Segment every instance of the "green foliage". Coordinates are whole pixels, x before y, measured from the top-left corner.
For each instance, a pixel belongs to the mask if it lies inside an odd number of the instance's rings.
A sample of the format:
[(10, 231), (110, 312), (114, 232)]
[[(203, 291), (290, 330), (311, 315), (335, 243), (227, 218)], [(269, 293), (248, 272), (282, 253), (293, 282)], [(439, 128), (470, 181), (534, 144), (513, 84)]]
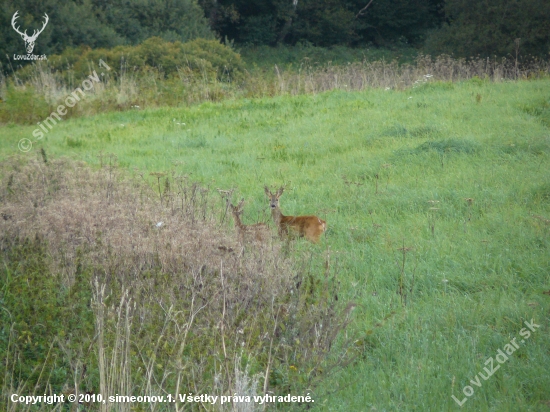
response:
[[(35, 239), (0, 239), (4, 247), (0, 256), (0, 306), (0, 353), (6, 369), (0, 376), (0, 386), (5, 387), (12, 384), (15, 388), (25, 385), (41, 394), (50, 387), (59, 394), (72, 375), (69, 353), (86, 350), (93, 338), (92, 332), (94, 327), (90, 309), (89, 273), (85, 273), (78, 267), (74, 286), (69, 290), (62, 287), (59, 276), (50, 271), (47, 246), (38, 235)], [(43, 368), (51, 371), (49, 376), (43, 376)]]
[(320, 66), (328, 64), (339, 65), (344, 65), (351, 62), (374, 61), (397, 61), (400, 63), (412, 63), (419, 52), (415, 49), (410, 47), (395, 48), (394, 50), (379, 48), (355, 48), (342, 46), (322, 47), (315, 46), (308, 42), (301, 42), (294, 46), (289, 46), (281, 44), (276, 47), (261, 46), (247, 47), (242, 47), (239, 52), (249, 68), (258, 67), (271, 70), (274, 66), (298, 69), (299, 67), (316, 66)]
[(130, 44), (136, 45), (152, 37), (156, 36), (172, 42), (184, 42), (199, 38), (213, 39), (214, 36), (196, 0), (143, 0), (131, 2), (120, 0), (107, 3), (99, 0), (85, 0), (77, 2), (69, 0), (53, 0), (39, 3), (28, 0), (18, 1), (6, 0), (0, 10), (0, 35), (5, 41), (0, 42), (0, 62), (4, 71), (8, 68), (8, 58), (13, 66), (22, 62), (13, 62), (12, 54), (26, 54), (23, 41), (11, 26), (11, 20), (14, 13), (19, 10), (19, 24), (21, 29), (31, 33), (42, 26), (44, 13), (49, 15), (49, 23), (37, 39), (34, 54), (44, 54), (48, 55), (64, 53), (67, 48), (87, 47), (92, 48), (112, 48), (118, 45)]
[(45, 2), (36, 2), (27, 0), (19, 1), (6, 0), (0, 10), (0, 37), (6, 39), (0, 43), (0, 62), (4, 65), (3, 70), (7, 69), (7, 57), (14, 65), (22, 62), (13, 62), (12, 54), (26, 54), (24, 43), (19, 34), (14, 31), (11, 25), (12, 16), (19, 10), (18, 24), (22, 32), (32, 33), (34, 29), (40, 29), (44, 20), (44, 13), (48, 14), (49, 21), (43, 32), (39, 35), (33, 53), (39, 55), (44, 54), (48, 55), (61, 52), (68, 47), (76, 47), (84, 44), (90, 47), (111, 47), (124, 42), (123, 38), (117, 32), (99, 19), (91, 1), (74, 2), (69, 0), (57, 0)]
[[(298, 1), (262, 0), (252, 2), (241, 0), (141, 0), (134, 2), (119, 0), (108, 2), (100, 0), (52, 0), (41, 2), (6, 0), (0, 11), (0, 37), (5, 40), (0, 45), (0, 70), (7, 71), (10, 66), (25, 66), (29, 62), (13, 60), (13, 54), (25, 54), (21, 37), (11, 27), (11, 19), (16, 10), (20, 11), (19, 21), (22, 29), (33, 30), (42, 26), (44, 12), (50, 16), (50, 22), (37, 41), (36, 54), (63, 54), (69, 48), (113, 49), (117, 46), (138, 45), (156, 36), (166, 41), (183, 43), (200, 38), (211, 40), (215, 37), (247, 46), (310, 45), (321, 47), (346, 46), (377, 46), (396, 48), (425, 46), (427, 52), (433, 55), (444, 53), (462, 57), (512, 56), (521, 60), (533, 56), (548, 58), (550, 39), (550, 5), (545, 0), (490, 0), (473, 4), (465, 0), (378, 0), (371, 2), (360, 0), (302, 0)], [(173, 63), (171, 57), (166, 57), (167, 68)], [(167, 52), (162, 47), (159, 52)], [(195, 61), (192, 65), (202, 65)]]
[(211, 27), (223, 38), (227, 37), (243, 44), (264, 45), (309, 43), (316, 46), (352, 45), (361, 45), (372, 43), (380, 45), (417, 44), (422, 41), (426, 30), (435, 26), (439, 22), (438, 7), (442, 2), (438, 0), (394, 1), (387, 0), (375, 1), (366, 9), (367, 2), (356, 0), (337, 1), (333, 0), (301, 0), (296, 2), (273, 0), (260, 0), (253, 4), (240, 0), (224, 0), (217, 2), (202, 0), (201, 4), (210, 19)]
[(32, 85), (28, 85), (22, 88), (16, 88), (11, 82), (7, 87), (4, 101), (0, 102), (0, 123), (35, 123), (42, 120), (49, 115), (51, 107), (45, 100), (43, 96), (37, 93)]
[(550, 3), (544, 0), (490, 0), (479, 2), (472, 2), (465, 0), (450, 0), (445, 2), (444, 10), (447, 22), (440, 28), (432, 32), (426, 41), (427, 52), (433, 54), (446, 53), (467, 58), (473, 56), (489, 57), (494, 55), (525, 59), (531, 56), (547, 58), (550, 51)]
[(358, 31), (364, 39), (379, 45), (392, 45), (396, 44), (407, 45), (421, 45), (428, 30), (434, 28), (440, 22), (439, 7), (445, 2), (430, 0), (417, 0), (413, 1), (405, 0), (379, 0), (373, 2), (370, 8), (366, 10), (365, 16), (360, 19), (361, 28)]
[(300, 41), (308, 41), (317, 46), (328, 46), (338, 44), (346, 45), (351, 43), (357, 39), (355, 14), (349, 3), (335, 0), (323, 0), (319, 1), (311, 0), (305, 0), (298, 3), (296, 11), (296, 21), (293, 25), (289, 40), (293, 43)]
[[(100, 59), (104, 60), (111, 69), (109, 74), (117, 78), (130, 70), (134, 74), (144, 74), (154, 71), (158, 71), (162, 77), (178, 77), (178, 73), (189, 73), (225, 81), (237, 80), (243, 77), (244, 65), (239, 55), (230, 48), (215, 40), (197, 39), (186, 43), (166, 41), (158, 37), (152, 37), (137, 46), (118, 46), (112, 49), (93, 49), (85, 48), (65, 50), (61, 55), (51, 56), (48, 63), (51, 70), (61, 72), (65, 77), (74, 76), (78, 78), (86, 78), (89, 74), (91, 69), (99, 72), (98, 63)], [(32, 66), (19, 71), (18, 75), (23, 79), (29, 79), (33, 72)], [(66, 71), (67, 67), (71, 67), (71, 71)]]
[(181, 48), (185, 61), (189, 61), (189, 67), (196, 70), (201, 68), (202, 62), (207, 62), (216, 72), (218, 79), (223, 80), (236, 80), (241, 79), (244, 72), (244, 65), (239, 54), (229, 47), (221, 44), (213, 40), (197, 39), (190, 42), (184, 43)]
[(142, 0), (129, 2), (124, 0), (111, 1), (107, 3), (101, 0), (91, 0), (94, 6), (94, 10), (108, 26), (113, 28), (120, 37), (124, 38), (125, 43), (138, 44), (151, 37), (159, 37), (170, 42), (180, 41), (185, 42), (198, 38), (214, 39), (213, 33), (209, 29), (203, 11), (199, 6), (196, 0), (165, 0), (161, 1), (155, 0)]
[(246, 45), (268, 45), (276, 43), (277, 35), (276, 27), (277, 23), (273, 15), (255, 15), (246, 18), (245, 21), (240, 30), (240, 37), (239, 35), (240, 42)]

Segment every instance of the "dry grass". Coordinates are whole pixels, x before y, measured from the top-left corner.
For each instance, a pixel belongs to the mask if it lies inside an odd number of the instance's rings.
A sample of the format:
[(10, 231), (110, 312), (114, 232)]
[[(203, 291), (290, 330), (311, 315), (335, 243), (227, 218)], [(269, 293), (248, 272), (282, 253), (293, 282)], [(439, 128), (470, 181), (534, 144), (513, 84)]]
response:
[[(181, 66), (177, 75), (166, 78), (161, 69), (153, 69), (138, 73), (125, 70), (113, 75), (108, 74), (87, 93), (86, 97), (68, 112), (65, 118), (105, 112), (151, 107), (188, 105), (202, 102), (244, 97), (250, 98), (291, 94), (315, 94), (334, 89), (349, 90), (362, 90), (370, 88), (405, 89), (430, 81), (452, 82), (467, 80), (475, 77), (496, 82), (507, 80), (528, 79), (544, 77), (550, 73), (550, 62), (537, 60), (521, 63), (506, 58), (498, 59), (457, 59), (444, 55), (434, 58), (421, 54), (413, 64), (400, 64), (396, 61), (387, 62), (383, 60), (355, 62), (345, 65), (313, 64), (307, 59), (296, 69), (285, 70), (275, 65), (271, 74), (256, 70), (249, 73), (239, 82), (221, 81)], [(40, 62), (25, 71), (25, 80), (21, 79), (16, 72), (8, 78), (0, 77), (0, 97), (8, 103), (0, 107), (0, 122), (35, 123), (52, 113), (76, 87), (80, 87), (83, 79), (75, 79), (73, 72), (55, 72), (46, 64)]]
[(310, 65), (306, 62), (297, 71), (284, 72), (276, 66), (276, 94), (288, 94), (319, 93), (332, 89), (355, 90), (363, 90), (369, 88), (405, 89), (429, 81), (453, 82), (466, 80), (476, 77), (497, 82), (505, 80), (512, 80), (532, 78), (547, 76), (550, 72), (550, 62), (535, 60), (519, 66), (515, 61), (504, 59), (455, 59), (447, 55), (442, 55), (435, 58), (425, 55), (420, 55), (414, 64), (400, 64), (396, 61), (366, 61), (337, 66), (329, 65), (322, 67)]
[[(49, 160), (45, 157), (28, 161), (14, 158), (3, 163), (0, 172), (3, 179), (0, 191), (0, 249), (6, 252), (25, 239), (39, 238), (46, 246), (50, 264), (48, 272), (64, 290), (71, 291), (77, 282), (86, 282), (92, 296), (91, 308), (95, 322), (95, 336), (83, 340), (91, 345), (93, 353), (72, 359), (69, 375), (75, 379), (63, 383), (66, 391), (100, 393), (104, 396), (123, 394), (157, 395), (188, 392), (231, 395), (237, 391), (296, 390), (315, 381), (317, 368), (326, 362), (339, 333), (349, 322), (349, 310), (340, 315), (336, 305), (337, 291), (328, 267), (324, 280), (317, 279), (305, 263), (288, 258), (275, 240), (269, 247), (248, 246), (243, 254), (237, 236), (217, 218), (222, 207), (214, 194), (180, 176), (155, 175), (151, 183), (121, 175), (112, 156), (104, 158), (104, 166), (98, 170), (67, 160)], [(305, 373), (299, 384), (286, 376), (302, 368)], [(54, 346), (62, 350), (75, 344), (61, 339)], [(99, 382), (82, 369), (98, 370)], [(343, 356), (332, 367), (346, 363), (350, 356)], [(170, 183), (161, 186), (160, 181), (168, 178)], [(274, 378), (275, 370), (285, 383)], [(101, 410), (111, 410), (107, 403)]]
[[(205, 265), (210, 268), (219, 266), (220, 258), (226, 262), (226, 268), (230, 273), (237, 263), (234, 254), (221, 251), (220, 247), (231, 249), (235, 246), (233, 240), (217, 226), (208, 210), (199, 210), (199, 202), (194, 199), (192, 204), (185, 204), (186, 209), (168, 209), (159, 203), (157, 194), (150, 188), (137, 182), (121, 182), (117, 168), (109, 166), (95, 172), (83, 164), (70, 164), (64, 161), (55, 161), (44, 165), (37, 160), (13, 172), (14, 179), (9, 203), (2, 207), (2, 213), (13, 217), (3, 222), (4, 230), (20, 238), (34, 237), (37, 232), (55, 249), (62, 248), (66, 251), (63, 259), (55, 261), (55, 269), (61, 272), (68, 287), (74, 280), (76, 250), (85, 245), (93, 250), (91, 255), (95, 261), (103, 263), (111, 261), (110, 254), (117, 256), (135, 255), (131, 262), (124, 262), (124, 269), (118, 272), (131, 276), (148, 269), (158, 269), (169, 272), (199, 268)], [(196, 216), (204, 212), (199, 221)], [(25, 176), (25, 180), (16, 179)]]

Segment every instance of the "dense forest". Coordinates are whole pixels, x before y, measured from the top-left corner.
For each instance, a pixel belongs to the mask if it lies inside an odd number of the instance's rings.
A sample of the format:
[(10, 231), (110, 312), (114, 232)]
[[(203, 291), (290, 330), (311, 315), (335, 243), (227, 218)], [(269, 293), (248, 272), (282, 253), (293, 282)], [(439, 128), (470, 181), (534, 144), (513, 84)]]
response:
[(29, 33), (42, 27), (45, 12), (49, 17), (48, 24), (38, 38), (35, 54), (58, 54), (69, 47), (111, 48), (120, 45), (137, 45), (154, 35), (169, 41), (186, 41), (198, 38), (215, 39), (244, 46), (311, 45), (325, 47), (340, 45), (355, 47), (415, 47), (433, 55), (444, 53), (457, 57), (486, 56), (535, 56), (546, 58), (550, 50), (550, 2), (543, 0), (345, 0), (260, 0), (252, 2), (243, 0), (76, 0), (2, 0), (0, 4), (0, 59), (5, 65), (7, 56), (23, 53), (20, 35), (11, 27), (14, 12), (19, 11), (16, 25)]

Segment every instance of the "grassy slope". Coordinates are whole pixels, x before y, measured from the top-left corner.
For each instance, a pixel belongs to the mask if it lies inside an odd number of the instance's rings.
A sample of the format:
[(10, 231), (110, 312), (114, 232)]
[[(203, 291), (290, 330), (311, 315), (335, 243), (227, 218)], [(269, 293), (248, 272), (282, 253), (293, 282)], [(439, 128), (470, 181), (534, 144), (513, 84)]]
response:
[[(326, 380), (326, 387), (316, 394), (316, 405), (322, 402), (326, 410), (443, 410), (459, 409), (450, 395), (463, 399), (462, 388), (485, 366), (483, 362), (519, 334), (523, 320), (533, 319), (541, 326), (481, 388), (473, 386), (475, 393), (464, 405), (462, 410), (539, 410), (541, 401), (550, 401), (550, 335), (550, 297), (541, 293), (550, 288), (550, 225), (531, 215), (550, 217), (550, 81), (538, 81), (496, 84), (473, 81), (461, 84), (429, 84), (403, 92), (375, 90), (358, 93), (332, 92), (320, 95), (232, 101), (180, 109), (165, 109), (110, 114), (61, 122), (42, 141), (49, 155), (67, 155), (97, 164), (100, 150), (117, 154), (121, 165), (154, 171), (176, 170), (220, 188), (236, 187), (247, 202), (244, 223), (269, 218), (262, 185), (290, 184), (280, 203), (287, 214), (316, 213), (327, 220), (330, 229), (320, 248), (299, 242), (297, 248), (315, 249), (321, 260), (330, 246), (331, 260), (347, 293), (340, 300), (357, 302), (355, 327), (364, 330), (365, 359)], [(34, 127), (11, 126), (0, 129), (0, 158), (15, 152), (19, 139), (30, 136)], [(404, 307), (397, 293), (402, 245), (412, 248), (406, 255), (404, 285), (409, 288), (414, 271), (414, 287)], [(474, 198), (471, 206), (464, 198)]]

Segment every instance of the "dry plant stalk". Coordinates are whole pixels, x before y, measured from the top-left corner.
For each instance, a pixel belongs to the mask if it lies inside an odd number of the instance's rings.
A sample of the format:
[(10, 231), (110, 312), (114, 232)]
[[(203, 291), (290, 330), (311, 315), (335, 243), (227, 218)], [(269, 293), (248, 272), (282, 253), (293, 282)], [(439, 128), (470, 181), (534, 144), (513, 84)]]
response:
[[(216, 101), (237, 96), (258, 97), (281, 95), (315, 94), (334, 89), (349, 90), (361, 90), (377, 88), (402, 90), (411, 87), (417, 87), (428, 81), (453, 82), (477, 78), (497, 82), (506, 80), (529, 79), (544, 77), (550, 73), (550, 61), (535, 59), (520, 64), (517, 59), (495, 58), (456, 58), (446, 55), (437, 56), (419, 55), (414, 62), (401, 64), (394, 60), (389, 62), (385, 60), (354, 62), (345, 65), (313, 64), (306, 57), (298, 70), (292, 69), (286, 70), (275, 64), (272, 77), (263, 73), (253, 74), (240, 83), (231, 83), (231, 88), (223, 81), (209, 79), (202, 69), (199, 74), (186, 67), (178, 68), (178, 81), (182, 87), (172, 95), (167, 96), (158, 90), (163, 76), (161, 67), (138, 74), (123, 66), (119, 73), (107, 76), (94, 86), (93, 92), (70, 112), (69, 116), (88, 114), (101, 111), (136, 109), (184, 102), (190, 104), (206, 101)], [(54, 72), (47, 63), (37, 62), (25, 71), (23, 80), (17, 72), (12, 76), (15, 87), (23, 91), (30, 87), (52, 107), (60, 103), (76, 87), (74, 75), (69, 69), (65, 74)], [(5, 82), (0, 76), (0, 96), (5, 94)]]
[[(337, 283), (327, 276), (321, 286), (307, 263), (289, 259), (276, 241), (268, 248), (249, 247), (250, 254), (235, 253), (240, 242), (236, 233), (220, 223), (212, 192), (183, 177), (173, 176), (169, 194), (159, 199), (158, 180), (132, 179), (118, 169), (113, 157), (96, 171), (83, 163), (49, 158), (46, 164), (38, 153), (36, 159), (14, 157), (0, 164), (0, 251), (8, 250), (20, 241), (37, 238), (47, 248), (49, 276), (54, 276), (60, 287), (70, 290), (77, 281), (90, 289), (96, 338), (90, 348), (83, 348), (82, 353), (96, 352), (95, 360), (79, 359), (73, 364), (98, 368), (99, 388), (78, 388), (89, 379), (83, 371), (82, 378), (68, 383), (77, 392), (88, 390), (111, 394), (162, 395), (175, 390), (206, 394), (212, 386), (211, 377), (217, 376), (216, 391), (220, 394), (231, 394), (244, 384), (251, 391), (272, 390), (265, 380), (261, 389), (257, 375), (262, 370), (287, 370), (291, 361), (307, 371), (306, 386), (327, 375), (315, 372), (323, 366), (323, 370), (338, 369), (356, 354), (351, 332), (346, 340), (351, 348), (330, 367), (325, 365), (332, 345), (349, 322), (349, 316), (342, 316), (335, 289)], [(251, 371), (247, 378), (237, 374), (230, 361), (244, 353), (261, 368)]]

